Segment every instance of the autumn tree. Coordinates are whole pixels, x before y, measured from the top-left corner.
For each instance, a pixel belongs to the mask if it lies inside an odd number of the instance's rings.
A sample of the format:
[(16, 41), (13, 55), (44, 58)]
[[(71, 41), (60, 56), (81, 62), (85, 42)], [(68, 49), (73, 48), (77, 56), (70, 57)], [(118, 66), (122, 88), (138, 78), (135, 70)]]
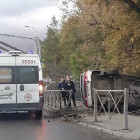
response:
[(75, 7), (73, 12), (65, 8), (63, 17), (61, 20), (61, 25), (58, 30), (57, 26), (57, 22), (53, 19), (52, 25), (47, 28), (47, 34), (46, 38), (43, 43), (43, 56), (47, 64), (46, 65), (45, 71), (53, 74), (55, 69), (60, 74), (59, 68), (63, 73), (71, 74), (77, 77), (83, 72), (90, 69), (118, 69), (121, 73), (135, 75), (139, 76), (140, 74), (140, 14), (139, 10), (140, 6), (140, 0), (63, 0), (64, 7), (68, 7), (69, 1), (73, 2)]
[[(113, 1), (107, 0), (78, 0), (76, 3), (79, 10), (78, 14), (73, 17), (69, 17), (66, 23), (64, 23), (68, 25), (69, 30), (65, 30), (70, 34), (69, 29), (76, 28), (80, 30), (79, 35), (82, 39), (82, 42), (79, 49), (78, 49), (77, 53), (72, 53), (73, 61), (71, 61), (78, 65), (74, 67), (78, 69), (76, 70), (84, 71), (88, 69), (103, 69), (101, 68), (110, 69), (118, 69), (122, 73), (136, 75), (140, 75), (140, 57), (139, 53), (140, 49), (140, 35), (139, 37), (140, 31), (140, 25), (139, 23), (140, 19), (140, 15), (138, 10), (139, 8), (139, 1), (111, 0)], [(80, 66), (80, 62), (83, 64), (82, 69)], [(75, 24), (75, 17), (77, 21)], [(72, 63), (72, 67), (74, 66)], [(137, 11), (136, 9), (137, 6)]]

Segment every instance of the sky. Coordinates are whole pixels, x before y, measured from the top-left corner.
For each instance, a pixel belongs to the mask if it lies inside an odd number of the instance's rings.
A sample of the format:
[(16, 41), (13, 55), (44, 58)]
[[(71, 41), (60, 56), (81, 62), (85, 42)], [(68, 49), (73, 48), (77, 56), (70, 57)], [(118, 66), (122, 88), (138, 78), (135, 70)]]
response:
[[(33, 37), (35, 36), (35, 31), (33, 28), (29, 28), (25, 27), (25, 25), (36, 28), (37, 35), (42, 41), (46, 36), (46, 34), (47, 24), (48, 26), (51, 22), (51, 18), (54, 16), (59, 20), (62, 14), (61, 10), (60, 9), (60, 3), (56, 0), (1, 0), (0, 7), (0, 34), (8, 34), (24, 36)], [(1, 40), (1, 35), (0, 38)]]
[[(47, 28), (48, 25), (50, 25), (52, 17), (55, 16), (57, 20), (61, 20), (62, 11), (60, 10), (61, 8), (61, 0), (12, 0), (1, 0), (0, 7), (0, 34), (8, 34), (18, 36), (23, 36), (33, 38), (35, 37), (35, 31), (36, 29), (37, 36), (40, 40), (44, 40), (46, 36)], [(35, 41), (24, 39), (9, 37), (1, 35), (0, 36), (0, 41), (4, 42), (23, 51), (34, 50), (36, 45)], [(1, 53), (5, 53), (4, 49), (1, 48), (4, 48), (10, 50), (11, 50), (4, 45), (0, 43), (0, 51)], [(30, 26), (30, 28), (28, 27), (24, 27), (26, 26)]]

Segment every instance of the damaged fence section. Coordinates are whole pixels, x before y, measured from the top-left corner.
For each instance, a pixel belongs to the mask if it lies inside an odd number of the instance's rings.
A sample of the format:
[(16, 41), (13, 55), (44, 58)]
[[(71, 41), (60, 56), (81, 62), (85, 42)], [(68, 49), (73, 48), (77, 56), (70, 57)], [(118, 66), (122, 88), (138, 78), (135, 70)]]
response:
[(67, 110), (69, 107), (69, 105), (71, 100), (72, 92), (74, 91), (70, 90), (46, 90), (44, 93), (44, 107), (49, 107), (58, 109), (62, 109), (63, 105), (62, 107), (63, 98), (62, 97), (61, 92), (67, 92), (67, 95), (65, 96), (69, 96), (69, 98), (66, 108)]
[[(123, 122), (124, 126), (123, 127), (124, 130), (128, 130), (128, 98), (129, 94), (128, 93), (128, 89), (125, 88), (124, 90), (97, 90), (93, 88), (94, 98), (94, 121), (96, 122), (99, 115), (100, 115), (102, 109), (107, 116), (108, 116), (109, 120), (111, 119), (115, 111), (119, 114), (121, 114), (118, 106), (121, 101), (123, 100), (123, 105), (124, 103), (123, 108), (124, 106), (123, 113), (123, 119), (124, 117)], [(117, 95), (119, 95), (119, 98), (116, 98)], [(112, 108), (112, 112), (111, 110)]]

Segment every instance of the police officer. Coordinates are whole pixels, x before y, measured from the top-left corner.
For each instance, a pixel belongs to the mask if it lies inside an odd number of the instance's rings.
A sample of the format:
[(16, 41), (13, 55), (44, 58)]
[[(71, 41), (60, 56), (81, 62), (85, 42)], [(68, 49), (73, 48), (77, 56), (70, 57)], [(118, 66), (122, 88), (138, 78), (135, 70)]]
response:
[[(73, 91), (72, 94), (72, 99), (74, 107), (76, 107), (75, 93), (76, 91), (74, 82), (70, 79), (70, 76), (66, 76), (66, 80), (68, 88), (68, 90), (72, 90)], [(71, 102), (70, 105), (71, 107)]]
[[(67, 90), (68, 89), (67, 84), (64, 78), (65, 77), (61, 77), (60, 82), (58, 85), (58, 89), (61, 90)], [(65, 91), (61, 91), (61, 94), (64, 101), (64, 106), (66, 107), (67, 106), (66, 102), (66, 98), (68, 101), (69, 98), (67, 94), (69, 94)]]

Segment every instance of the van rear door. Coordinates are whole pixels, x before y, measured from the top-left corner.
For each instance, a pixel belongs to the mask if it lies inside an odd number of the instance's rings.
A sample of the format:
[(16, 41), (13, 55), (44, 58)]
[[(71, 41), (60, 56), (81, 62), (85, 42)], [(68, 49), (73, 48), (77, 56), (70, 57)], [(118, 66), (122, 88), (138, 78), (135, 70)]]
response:
[(16, 107), (16, 98), (17, 100), (16, 92), (15, 75), (15, 57), (0, 57), (0, 62), (1, 60), (0, 65), (0, 110), (2, 111), (9, 110)]
[[(16, 60), (16, 75), (17, 89), (17, 107), (20, 108), (34, 108), (38, 107), (39, 103), (39, 70), (37, 56), (36, 58), (32, 57), (31, 58), (21, 57), (17, 57)], [(23, 62), (25, 59), (27, 63), (23, 63)], [(31, 63), (32, 62), (34, 63)]]

